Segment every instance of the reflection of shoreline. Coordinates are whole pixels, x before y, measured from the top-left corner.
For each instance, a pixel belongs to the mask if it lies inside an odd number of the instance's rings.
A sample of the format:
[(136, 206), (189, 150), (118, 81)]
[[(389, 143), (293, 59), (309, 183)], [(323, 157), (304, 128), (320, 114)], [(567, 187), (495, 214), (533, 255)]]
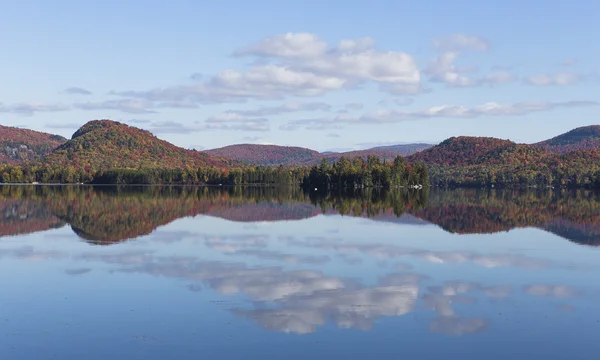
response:
[(7, 216), (0, 220), (0, 236), (23, 234), (51, 229), (68, 223), (79, 237), (94, 245), (112, 244), (150, 234), (157, 228), (183, 217), (205, 215), (238, 222), (303, 220), (321, 214), (360, 217), (379, 222), (416, 225), (434, 224), (449, 232), (461, 234), (476, 234), (502, 232), (517, 228), (535, 227), (580, 244), (596, 246), (600, 244), (600, 198), (597, 193), (582, 190), (570, 192), (540, 192), (473, 190), (465, 189), (445, 191), (435, 189), (430, 192), (402, 192), (368, 191), (347, 196), (307, 194), (297, 190), (265, 188), (175, 188), (147, 187), (143, 188), (87, 187), (16, 187), (0, 187), (2, 199), (6, 203), (4, 214), (10, 214), (9, 206), (29, 209), (24, 219)]

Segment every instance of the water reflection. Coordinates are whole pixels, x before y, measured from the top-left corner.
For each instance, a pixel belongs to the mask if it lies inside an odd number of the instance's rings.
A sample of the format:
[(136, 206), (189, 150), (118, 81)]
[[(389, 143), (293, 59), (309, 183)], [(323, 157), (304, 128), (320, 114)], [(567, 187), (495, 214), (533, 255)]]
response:
[(56, 187), (0, 186), (2, 204), (0, 210), (4, 215), (0, 220), (0, 236), (17, 235), (57, 228), (68, 224), (77, 235), (91, 244), (108, 245), (150, 234), (157, 228), (184, 217), (207, 215), (237, 222), (261, 222), (302, 220), (323, 214), (332, 215), (337, 214), (368, 219), (372, 221), (417, 225), (434, 224), (451, 233), (466, 234), (493, 233), (528, 227), (541, 229), (580, 244), (597, 246), (600, 242), (600, 193), (585, 190), (569, 191), (483, 190), (471, 189), (418, 191), (369, 191), (346, 194), (305, 193), (297, 189), (250, 188), (142, 187)]
[(596, 284), (599, 249), (564, 241), (560, 236), (585, 245), (597, 244), (596, 227), (600, 200), (592, 192), (517, 192), (469, 190), (417, 192), (364, 192), (347, 196), (261, 188), (249, 189), (177, 188), (1, 187), (6, 218), (0, 225), (5, 236), (0, 237), (0, 274), (11, 274), (0, 278), (0, 308), (6, 309), (0, 324), (0, 352), (12, 358), (37, 358), (31, 343), (37, 342), (70, 348), (75, 344), (93, 344), (84, 350), (105, 359), (111, 355), (103, 344), (110, 343), (112, 349), (131, 358), (159, 359), (174, 356), (173, 349), (192, 349), (222, 358), (271, 358), (274, 351), (295, 358), (331, 359), (331, 350), (318, 352), (318, 344), (329, 344), (341, 358), (369, 358), (369, 354), (355, 355), (366, 348), (371, 354), (381, 350), (396, 357), (408, 354), (426, 354), (425, 358), (439, 358), (441, 349), (460, 346), (471, 351), (472, 358), (487, 358), (499, 338), (513, 346), (493, 349), (498, 358), (511, 358), (510, 349), (526, 348), (529, 337), (539, 336), (548, 358), (586, 358), (587, 352), (568, 351), (561, 341), (547, 342), (548, 335), (570, 340), (571, 349), (585, 349), (600, 325), (599, 288)]

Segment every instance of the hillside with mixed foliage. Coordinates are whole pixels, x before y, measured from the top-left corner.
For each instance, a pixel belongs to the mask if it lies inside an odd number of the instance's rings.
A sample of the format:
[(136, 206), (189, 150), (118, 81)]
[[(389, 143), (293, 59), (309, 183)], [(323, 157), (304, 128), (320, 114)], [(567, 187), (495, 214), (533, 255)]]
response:
[(444, 165), (446, 166), (488, 164), (490, 162), (500, 162), (504, 157), (509, 162), (512, 156), (521, 153), (529, 146), (525, 145), (520, 145), (508, 140), (499, 139), (488, 137), (472, 137), (463, 136), (459, 137), (452, 137), (435, 146), (408, 157), (412, 161), (417, 161), (432, 165)]
[(239, 144), (205, 151), (207, 154), (244, 162), (249, 164), (260, 165), (289, 165), (308, 164), (319, 160), (323, 157), (319, 152), (310, 149), (298, 147), (270, 145), (248, 144)]
[(600, 187), (600, 150), (595, 149), (574, 151), (563, 154), (558, 154), (534, 145), (518, 144), (511, 141), (492, 138), (463, 137), (449, 139), (434, 147), (408, 157), (409, 162), (420, 162), (428, 166), (431, 184), (441, 186), (477, 186), (498, 186), (503, 187), (528, 186)]
[(18, 164), (33, 160), (38, 160), (50, 153), (68, 140), (60, 136), (32, 130), (5, 126), (0, 125), (0, 164)]
[(181, 148), (158, 138), (148, 131), (110, 120), (95, 120), (87, 123), (74, 133), (71, 139), (56, 149), (43, 159), (43, 163), (50, 166), (71, 167), (78, 169), (91, 170), (104, 170), (114, 168), (162, 168), (169, 169), (208, 166), (226, 167), (229, 163), (222, 159), (210, 156), (201, 152)]
[(548, 140), (536, 143), (535, 146), (557, 153), (564, 154), (576, 150), (581, 150), (600, 149), (600, 125), (595, 125), (591, 126), (588, 126), (577, 128)]

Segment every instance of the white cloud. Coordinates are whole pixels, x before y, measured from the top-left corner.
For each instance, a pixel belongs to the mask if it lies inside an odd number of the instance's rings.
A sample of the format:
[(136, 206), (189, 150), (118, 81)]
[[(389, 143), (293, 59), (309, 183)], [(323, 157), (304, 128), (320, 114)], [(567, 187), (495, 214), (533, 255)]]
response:
[(555, 73), (553, 74), (541, 74), (535, 75), (528, 77), (524, 80), (526, 84), (537, 86), (565, 86), (574, 84), (581, 81), (585, 78), (582, 74), (568, 73)]
[(315, 58), (324, 55), (327, 49), (328, 45), (319, 39), (315, 34), (305, 33), (286, 33), (265, 38), (259, 42), (246, 48), (238, 50), (233, 54), (236, 56), (246, 56), (251, 55), (256, 56), (282, 58)]
[(229, 130), (252, 131), (269, 131), (269, 121), (264, 118), (250, 118), (234, 113), (223, 113), (206, 119), (205, 122), (204, 129), (209, 130)]
[(442, 51), (463, 51), (467, 50), (476, 51), (485, 51), (490, 49), (490, 44), (485, 38), (477, 36), (473, 36), (462, 34), (451, 34), (444, 36), (434, 38), (432, 42), (435, 49)]
[(459, 52), (445, 52), (437, 57), (425, 70), (425, 73), (429, 75), (429, 80), (433, 82), (440, 82), (452, 87), (464, 87), (476, 85), (475, 81), (463, 75), (461, 69), (456, 67), (454, 63)]
[(243, 116), (267, 116), (280, 114), (285, 113), (297, 112), (312, 111), (331, 111), (332, 106), (326, 103), (322, 102), (307, 102), (303, 103), (286, 103), (278, 106), (266, 107), (262, 107), (257, 109), (251, 110), (229, 110), (227, 113), (237, 114)]
[(478, 83), (483, 85), (484, 84), (492, 85), (495, 84), (500, 84), (512, 82), (516, 80), (516, 77), (510, 73), (506, 71), (497, 71), (488, 74), (479, 79), (478, 78)]
[(404, 121), (434, 118), (470, 118), (486, 116), (515, 116), (528, 114), (541, 111), (549, 111), (561, 108), (586, 107), (599, 105), (599, 103), (592, 101), (566, 101), (564, 102), (527, 102), (511, 104), (502, 104), (495, 102), (490, 102), (471, 107), (452, 105), (443, 105), (435, 106), (421, 110), (415, 111), (382, 110), (357, 116), (343, 114), (331, 117), (324, 117), (318, 118), (293, 120), (280, 127), (283, 130), (294, 130), (299, 128), (314, 129), (326, 129), (339, 128), (343, 125), (358, 124), (378, 124), (395, 123)]
[(420, 72), (414, 58), (406, 53), (395, 51), (380, 51), (373, 48), (374, 42), (372, 38), (349, 39), (343, 40), (337, 45), (331, 46), (313, 34), (303, 33), (287, 33), (266, 38), (251, 46), (238, 50), (233, 54), (238, 57), (249, 56), (265, 58), (260, 65), (253, 64), (246, 71), (234, 70), (224, 70), (213, 76), (204, 77), (199, 83), (144, 91), (112, 91), (113, 95), (139, 98), (151, 101), (189, 101), (195, 103), (210, 103), (241, 102), (251, 99), (280, 99), (290, 96), (317, 96), (329, 92), (353, 87), (366, 82), (373, 82), (387, 85), (391, 91), (403, 86), (418, 91), (420, 84)]
[(341, 41), (338, 45), (337, 49), (342, 52), (359, 52), (368, 50), (373, 48), (375, 44), (374, 38), (368, 37), (363, 37), (365, 38), (353, 39), (346, 39)]
[(37, 112), (55, 112), (66, 111), (71, 108), (67, 105), (59, 103), (57, 104), (49, 104), (34, 102), (23, 102), (10, 105), (4, 105), (0, 103), (0, 112), (11, 113), (26, 115), (31, 115)]
[(153, 103), (147, 100), (141, 99), (124, 99), (120, 100), (111, 100), (100, 102), (94, 102), (78, 103), (74, 104), (75, 108), (83, 110), (115, 110), (124, 112), (129, 113), (140, 114), (144, 114), (155, 113), (154, 109), (153, 111), (149, 109), (153, 107)]

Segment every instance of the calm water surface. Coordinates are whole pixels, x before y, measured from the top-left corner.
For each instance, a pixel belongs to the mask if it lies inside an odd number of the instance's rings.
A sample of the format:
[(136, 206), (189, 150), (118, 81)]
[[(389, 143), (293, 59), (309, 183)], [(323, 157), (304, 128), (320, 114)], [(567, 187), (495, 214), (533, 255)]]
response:
[(1, 360), (34, 359), (515, 359), (598, 359), (600, 355), (600, 248), (600, 194), (591, 192), (529, 192), (465, 190), (391, 193), (371, 192), (343, 196), (338, 194), (306, 194), (292, 189), (204, 188), (120, 188), (0, 186), (0, 356)]

